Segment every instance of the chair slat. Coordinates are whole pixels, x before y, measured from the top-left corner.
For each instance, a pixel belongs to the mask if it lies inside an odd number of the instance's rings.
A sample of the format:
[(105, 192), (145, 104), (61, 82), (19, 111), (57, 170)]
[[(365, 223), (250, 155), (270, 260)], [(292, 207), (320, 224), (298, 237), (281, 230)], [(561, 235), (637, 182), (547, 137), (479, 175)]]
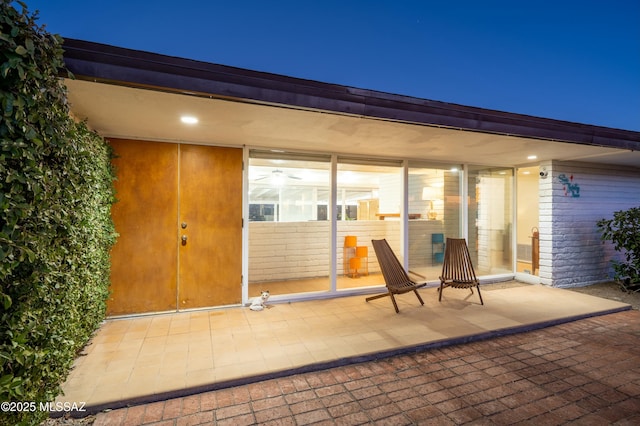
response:
[(404, 268), (393, 252), (385, 238), (381, 240), (372, 240), (372, 244), (385, 281), (388, 292), (384, 294), (368, 297), (366, 301), (388, 296), (390, 296), (397, 314), (399, 310), (393, 294), (401, 294), (413, 291), (423, 306), (425, 304), (416, 289), (424, 287), (427, 283), (416, 283), (411, 280)]
[(443, 266), (440, 278), (439, 301), (441, 301), (442, 294), (444, 287), (465, 288), (469, 288), (473, 293), (473, 287), (477, 288), (481, 304), (483, 303), (478, 280), (475, 274), (472, 262), (465, 239), (459, 239), (447, 238), (446, 242)]

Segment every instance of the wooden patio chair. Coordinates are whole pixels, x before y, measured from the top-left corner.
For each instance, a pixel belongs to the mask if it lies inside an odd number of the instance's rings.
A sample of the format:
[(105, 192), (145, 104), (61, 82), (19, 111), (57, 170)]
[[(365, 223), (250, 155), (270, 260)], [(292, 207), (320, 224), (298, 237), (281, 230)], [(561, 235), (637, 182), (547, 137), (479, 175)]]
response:
[(387, 289), (387, 293), (373, 296), (366, 298), (366, 302), (376, 299), (389, 296), (394, 306), (396, 313), (400, 313), (394, 295), (407, 293), (413, 291), (422, 305), (425, 304), (416, 289), (424, 287), (427, 283), (417, 283), (411, 280), (409, 276), (393, 252), (385, 238), (381, 240), (372, 240), (373, 247), (384, 277)]
[(439, 298), (441, 302), (442, 293), (445, 287), (462, 288), (468, 288), (473, 295), (473, 287), (477, 288), (480, 304), (483, 305), (483, 300), (481, 294), (478, 280), (476, 277), (471, 259), (465, 239), (459, 239), (447, 238), (446, 243), (442, 273), (440, 277)]

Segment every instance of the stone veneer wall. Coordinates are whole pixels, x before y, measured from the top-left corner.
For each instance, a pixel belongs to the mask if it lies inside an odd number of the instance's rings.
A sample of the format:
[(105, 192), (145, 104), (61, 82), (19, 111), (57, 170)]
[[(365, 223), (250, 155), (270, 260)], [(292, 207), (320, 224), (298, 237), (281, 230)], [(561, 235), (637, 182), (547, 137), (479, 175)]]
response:
[(572, 287), (586, 285), (611, 279), (612, 272), (610, 261), (618, 256), (610, 244), (603, 244), (596, 225), (597, 221), (603, 218), (611, 218), (614, 212), (640, 206), (640, 170), (632, 168), (617, 168), (588, 163), (555, 161), (541, 164), (541, 170), (545, 167), (549, 174), (546, 179), (540, 179), (539, 185), (540, 205), (539, 220), (540, 242), (540, 273), (541, 283), (558, 287)]

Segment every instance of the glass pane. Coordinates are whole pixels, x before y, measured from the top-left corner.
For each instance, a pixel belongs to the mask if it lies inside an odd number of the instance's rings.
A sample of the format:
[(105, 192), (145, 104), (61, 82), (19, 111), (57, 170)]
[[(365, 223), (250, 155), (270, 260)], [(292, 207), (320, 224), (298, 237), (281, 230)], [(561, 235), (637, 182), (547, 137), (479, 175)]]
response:
[(328, 291), (330, 287), (330, 222), (327, 214), (329, 201), (330, 166), (329, 157), (292, 156), (281, 153), (252, 152), (249, 161), (249, 297), (255, 297), (263, 290), (268, 290), (274, 295), (319, 291)]
[(337, 242), (338, 246), (337, 255), (338, 275), (337, 288), (344, 289), (384, 284), (384, 280), (379, 272), (379, 268), (370, 240), (385, 238), (399, 257), (400, 253), (400, 236), (401, 228), (400, 215), (402, 200), (402, 183), (401, 164), (397, 162), (379, 163), (369, 163), (340, 159), (338, 164), (337, 187)]
[(516, 250), (517, 258), (516, 271), (535, 275), (539, 275), (539, 234), (538, 230), (539, 216), (539, 175), (540, 171), (538, 166), (521, 168), (517, 171), (517, 226), (516, 239), (517, 243)]
[(513, 205), (512, 201), (513, 191), (513, 169), (505, 169), (487, 168), (476, 166), (470, 166), (468, 179), (469, 187), (469, 248), (477, 275), (489, 275), (513, 272), (512, 255), (512, 229)]
[(444, 257), (444, 243), (447, 237), (452, 238), (459, 238), (461, 233), (460, 166), (425, 166), (417, 164), (411, 164), (409, 170), (408, 199), (409, 211), (409, 269), (423, 276), (428, 280), (436, 280), (440, 274)]

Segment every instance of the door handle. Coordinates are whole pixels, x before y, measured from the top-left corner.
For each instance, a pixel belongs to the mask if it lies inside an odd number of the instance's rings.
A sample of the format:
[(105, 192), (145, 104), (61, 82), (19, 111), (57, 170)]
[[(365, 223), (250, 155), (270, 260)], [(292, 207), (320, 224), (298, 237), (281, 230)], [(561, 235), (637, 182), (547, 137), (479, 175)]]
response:
[(181, 239), (182, 241), (182, 245), (186, 245), (187, 243), (187, 239), (188, 239), (187, 235), (182, 235)]

